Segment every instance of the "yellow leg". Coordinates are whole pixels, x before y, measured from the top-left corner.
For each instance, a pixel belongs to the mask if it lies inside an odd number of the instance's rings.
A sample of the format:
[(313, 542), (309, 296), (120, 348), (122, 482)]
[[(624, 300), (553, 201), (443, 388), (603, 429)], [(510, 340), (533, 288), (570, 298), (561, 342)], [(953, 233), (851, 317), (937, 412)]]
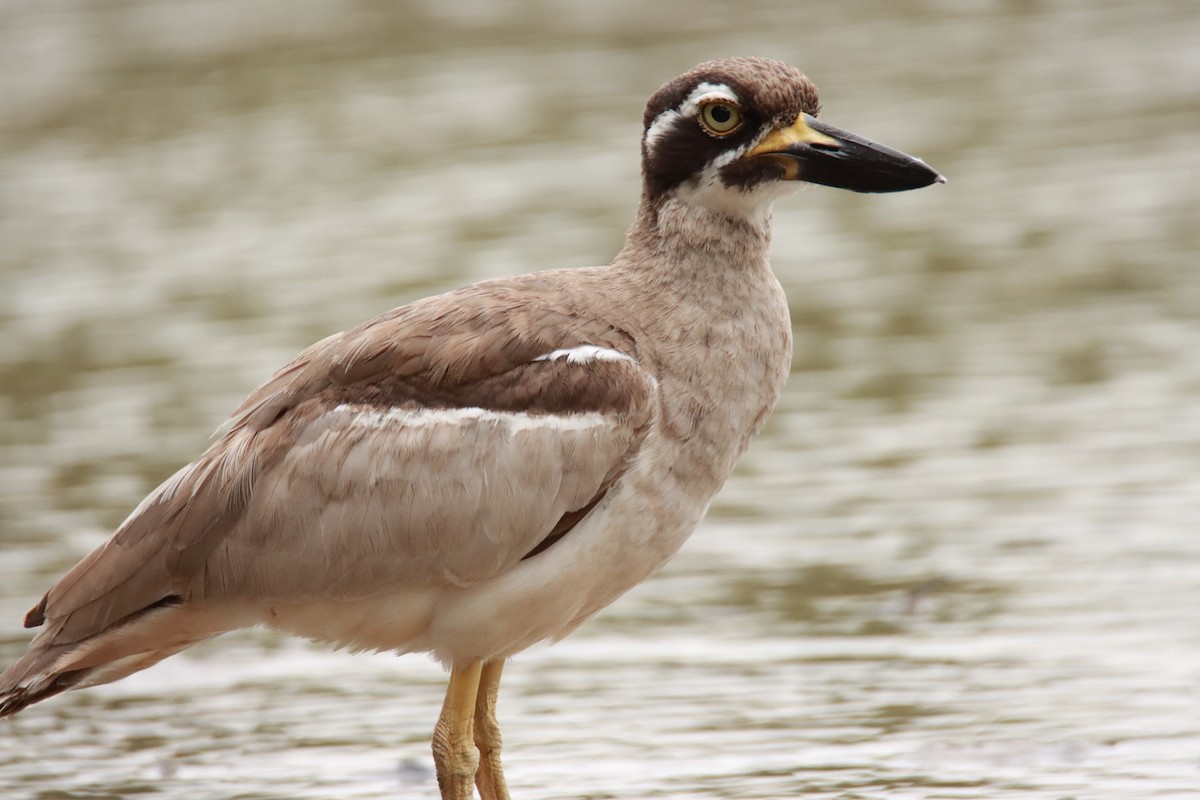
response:
[(433, 735), (432, 746), (438, 782), (442, 800), (473, 800), (475, 778), (479, 765), (479, 754), (474, 742), (473, 723), (482, 667), (480, 660), (475, 660), (466, 667), (452, 670), (442, 710)]
[(474, 713), (474, 739), (479, 755), (479, 765), (475, 780), (482, 800), (510, 800), (501, 764), (501, 735), (495, 712), (497, 696), (504, 663), (503, 659), (483, 663)]

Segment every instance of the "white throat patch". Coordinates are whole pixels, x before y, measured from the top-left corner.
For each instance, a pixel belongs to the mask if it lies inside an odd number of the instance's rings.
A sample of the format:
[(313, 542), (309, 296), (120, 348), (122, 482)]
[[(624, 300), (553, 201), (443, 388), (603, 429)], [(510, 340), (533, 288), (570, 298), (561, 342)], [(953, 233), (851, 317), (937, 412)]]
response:
[(795, 192), (803, 184), (793, 181), (770, 181), (758, 184), (749, 189), (726, 186), (718, 174), (720, 166), (715, 162), (707, 167), (698, 179), (685, 182), (669, 192), (686, 205), (698, 207), (737, 220), (760, 226), (769, 221), (774, 202)]

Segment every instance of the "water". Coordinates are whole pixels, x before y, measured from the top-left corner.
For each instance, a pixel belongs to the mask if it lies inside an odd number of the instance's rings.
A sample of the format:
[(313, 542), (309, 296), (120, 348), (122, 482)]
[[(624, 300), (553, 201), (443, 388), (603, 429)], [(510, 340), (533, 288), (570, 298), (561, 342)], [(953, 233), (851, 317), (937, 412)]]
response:
[[(794, 374), (782, 404), (695, 536), (672, 565), (560, 645), (526, 652), (508, 668), (500, 705), (514, 795), (544, 798), (1179, 798), (1200, 796), (1200, 538), (1200, 359), (1200, 153), (1197, 149), (1200, 21), (1191, 3), (746, 3), (727, 8), (686, 3), (10, 3), (0, 7), (0, 614), (0, 661), (16, 659), (28, 640), (19, 618), (56, 576), (99, 541), (153, 485), (193, 456), (244, 393), (309, 342), (406, 300), (496, 274), (609, 260), (636, 204), (640, 107), (653, 88), (701, 59), (738, 52), (781, 57), (802, 67), (821, 85), (829, 121), (923, 156), (952, 179), (948, 186), (886, 198), (811, 189), (777, 209), (774, 263), (791, 297), (797, 342)], [(114, 686), (58, 698), (0, 726), (0, 794), (6, 797), (435, 798), (428, 744), (445, 677), (423, 657), (348, 656), (257, 631), (225, 637)]]

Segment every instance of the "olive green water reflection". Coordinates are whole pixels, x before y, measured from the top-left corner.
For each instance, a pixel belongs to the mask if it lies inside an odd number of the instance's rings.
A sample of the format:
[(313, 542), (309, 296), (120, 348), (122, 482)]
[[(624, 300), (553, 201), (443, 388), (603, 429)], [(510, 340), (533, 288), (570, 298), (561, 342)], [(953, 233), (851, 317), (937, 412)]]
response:
[[(1199, 21), (1192, 3), (699, 3), (227, 3), (11, 3), (0, 8), (0, 658), (15, 659), (28, 639), (18, 621), (51, 579), (99, 541), (153, 485), (195, 454), (244, 393), (307, 343), (408, 299), (491, 275), (609, 260), (635, 207), (640, 108), (656, 86), (701, 59), (740, 52), (780, 57), (804, 67), (822, 88), (829, 121), (923, 156), (951, 178), (949, 186), (893, 197), (862, 197), (814, 188), (778, 208), (774, 263), (791, 296), (796, 335), (795, 372), (783, 404), (692, 542), (670, 567), (561, 645), (524, 654), (508, 671), (501, 706), (515, 796), (527, 798), (1185, 798), (1200, 786), (1200, 559), (1200, 225)], [(421, 658), (330, 654), (296, 641), (251, 633), (228, 637), (116, 686), (53, 700), (0, 727), (0, 795), (7, 797), (436, 797), (426, 742), (441, 700), (442, 673)]]

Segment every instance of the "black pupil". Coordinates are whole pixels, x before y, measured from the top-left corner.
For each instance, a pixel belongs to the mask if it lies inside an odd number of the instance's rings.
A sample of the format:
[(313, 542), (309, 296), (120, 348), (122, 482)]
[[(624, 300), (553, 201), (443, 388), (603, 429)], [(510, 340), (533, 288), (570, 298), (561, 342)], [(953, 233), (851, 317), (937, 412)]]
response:
[(713, 120), (718, 123), (723, 124), (729, 121), (732, 117), (732, 111), (728, 106), (722, 105), (716, 105), (711, 108), (710, 115)]

